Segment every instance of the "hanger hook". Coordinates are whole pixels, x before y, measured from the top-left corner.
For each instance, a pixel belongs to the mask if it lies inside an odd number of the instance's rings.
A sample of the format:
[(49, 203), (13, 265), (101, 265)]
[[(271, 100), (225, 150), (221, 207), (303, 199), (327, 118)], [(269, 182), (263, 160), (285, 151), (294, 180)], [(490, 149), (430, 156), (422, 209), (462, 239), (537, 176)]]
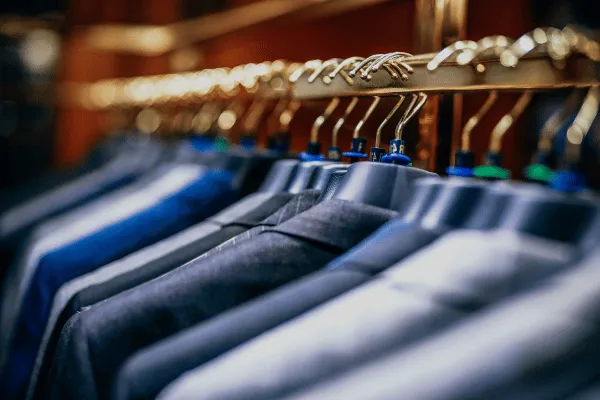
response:
[(318, 136), (319, 130), (324, 123), (328, 120), (331, 115), (336, 109), (340, 102), (340, 97), (334, 97), (330, 102), (322, 114), (317, 118), (313, 124), (311, 131), (310, 142), (313, 143), (318, 143)]
[(403, 61), (406, 57), (398, 55), (391, 58), (386, 61), (383, 65), (384, 68), (388, 67), (388, 69), (392, 69), (396, 71), (400, 75), (401, 79), (405, 81), (408, 80), (408, 75), (413, 74), (415, 70), (411, 66)]
[(332, 147), (337, 147), (338, 137), (339, 131), (344, 124), (346, 120), (352, 112), (359, 101), (358, 97), (352, 97), (351, 101), (346, 108), (343, 115), (338, 119), (333, 129), (332, 138)]
[(343, 70), (348, 66), (364, 60), (364, 57), (353, 56), (345, 59), (338, 64), (338, 65), (328, 76), (332, 79)]
[(289, 127), (294, 117), (301, 106), (301, 101), (295, 99), (291, 99), (285, 111), (281, 114), (279, 120), (280, 126), (280, 131), (285, 132), (289, 131)]
[(405, 100), (405, 96), (401, 95), (400, 97), (399, 95), (399, 100), (382, 121), (378, 127), (376, 133), (375, 143), (375, 147), (380, 147), (382, 131), (384, 127), (401, 106)]
[(376, 72), (381, 68), (383, 64), (389, 61), (391, 61), (397, 58), (413, 57), (412, 56), (412, 54), (404, 52), (392, 52), (394, 53), (389, 53), (380, 58), (378, 61), (371, 65), (371, 68), (370, 68), (372, 72)]
[(519, 98), (511, 110), (503, 116), (493, 130), (491, 136), (489, 152), (500, 153), (502, 139), (507, 130), (511, 127), (518, 118), (526, 109), (533, 97), (533, 93), (527, 89)]
[(243, 112), (243, 102), (239, 98), (235, 98), (217, 117), (216, 123), (219, 129), (225, 136), (229, 136), (229, 134), (239, 119), (239, 117)]
[(392, 52), (394, 53), (383, 54), (371, 61), (368, 67), (364, 69), (361, 75), (361, 79), (369, 81), (372, 79), (371, 73), (375, 73), (383, 66), (393, 79), (397, 79), (400, 75), (403, 81), (408, 79), (408, 74), (414, 72), (412, 68), (407, 64), (400, 61), (395, 61), (399, 58), (402, 59), (408, 56), (412, 56), (408, 53), (402, 52)]
[[(350, 75), (350, 73), (345, 71), (345, 68), (350, 66), (351, 71), (359, 63), (363, 62), (366, 59), (363, 57), (354, 56), (346, 59), (340, 62), (338, 66), (330, 73), (329, 73), (328, 77), (332, 79), (339, 74), (343, 74), (344, 79), (350, 84), (354, 83), (353, 79), (354, 75)], [(386, 71), (391, 75), (393, 79), (397, 79), (398, 75), (389, 65), (385, 64), (383, 66)], [(371, 79), (370, 74), (367, 79)], [(377, 55), (373, 55), (375, 56), (370, 57), (377, 57)]]
[(404, 127), (405, 127), (409, 120), (413, 118), (416, 113), (420, 110), (427, 100), (427, 95), (423, 93), (419, 93), (418, 95), (412, 94), (413, 98), (410, 103), (401, 119), (397, 125), (395, 131), (395, 136), (396, 140), (401, 140)]
[(598, 113), (600, 104), (600, 90), (598, 86), (592, 86), (589, 90), (575, 119), (571, 126), (568, 128), (566, 137), (565, 160), (570, 164), (574, 164), (578, 162), (580, 157), (582, 143)]
[[(335, 59), (331, 59), (324, 62), (317, 68), (316, 67), (314, 71), (309, 77), (307, 82), (312, 83), (325, 71), (333, 66), (336, 71), (338, 64), (344, 60), (337, 58)], [(339, 70), (338, 72), (349, 85), (353, 85), (354, 81), (345, 71)], [(326, 84), (330, 84), (333, 78), (329, 75), (323, 76), (323, 80)]]
[(357, 124), (353, 132), (353, 138), (359, 138), (360, 136), (360, 131), (365, 123), (371, 115), (379, 103), (381, 99), (379, 96), (373, 96), (373, 101), (361, 119)]
[(537, 28), (532, 31), (523, 35), (517, 40), (500, 55), (500, 63), (506, 67), (515, 67), (522, 57), (536, 50), (540, 49), (548, 53), (553, 60), (564, 60), (571, 54), (572, 50), (567, 34), (560, 30), (555, 28)]
[[(456, 60), (459, 65), (466, 65), (472, 63), (484, 54), (492, 50), (498, 55), (500, 55), (502, 51), (507, 49), (515, 42), (514, 39), (501, 35), (483, 37), (481, 40), (477, 41), (476, 49), (468, 48), (464, 50), (457, 56)], [(480, 71), (478, 65), (478, 71), (483, 73), (483, 70)]]
[(196, 133), (205, 133), (209, 132), (219, 115), (219, 106), (216, 102), (212, 101), (206, 101), (202, 106), (198, 113), (196, 114), (192, 120), (192, 125)]
[(463, 129), (461, 137), (461, 150), (465, 152), (470, 151), (470, 137), (473, 130), (490, 110), (497, 100), (498, 96), (497, 90), (496, 92), (495, 90), (490, 92), (487, 98), (481, 108), (473, 116), (469, 118)]
[(337, 66), (341, 60), (342, 59), (329, 59), (322, 63), (319, 67), (315, 68), (311, 75), (309, 76), (307, 80), (309, 83), (313, 83), (322, 72), (328, 68)]
[(260, 118), (264, 112), (266, 105), (266, 100), (262, 98), (255, 98), (249, 108), (244, 119), (243, 126), (244, 132), (255, 132), (257, 128)]
[(359, 71), (370, 63), (382, 56), (385, 56), (385, 54), (374, 54), (364, 59), (354, 66), (354, 68), (348, 73), (350, 77), (355, 77), (355, 76)]
[(552, 148), (552, 141), (560, 129), (575, 111), (578, 105), (582, 104), (582, 92), (578, 90), (573, 90), (569, 95), (562, 107), (557, 111), (546, 121), (541, 129), (538, 141), (537, 150), (546, 153), (550, 152)]
[(289, 83), (294, 83), (298, 81), (305, 72), (309, 71), (313, 71), (317, 68), (322, 64), (322, 60), (310, 60), (301, 65), (295, 70), (291, 73), (288, 79)]
[(285, 110), (290, 100), (286, 98), (280, 98), (275, 105), (271, 113), (267, 118), (267, 126), (270, 133), (274, 132), (273, 126), (278, 123), (275, 121), (279, 121), (280, 117)]
[(430, 60), (427, 65), (427, 70), (433, 71), (437, 69), (439, 65), (458, 51), (462, 51), (468, 49), (477, 50), (477, 42), (469, 40), (462, 40), (464, 41), (459, 41), (443, 49)]
[(590, 38), (584, 34), (579, 31), (574, 25), (568, 25), (561, 31), (571, 46), (591, 60), (596, 61), (600, 61), (600, 43)]

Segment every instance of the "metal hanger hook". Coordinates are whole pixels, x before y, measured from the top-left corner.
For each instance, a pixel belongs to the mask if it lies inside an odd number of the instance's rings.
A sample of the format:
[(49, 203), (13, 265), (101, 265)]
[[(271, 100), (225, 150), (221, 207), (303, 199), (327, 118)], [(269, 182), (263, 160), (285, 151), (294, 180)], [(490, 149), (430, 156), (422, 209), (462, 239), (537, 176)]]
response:
[(295, 99), (291, 99), (285, 111), (280, 115), (279, 120), (279, 127), (280, 131), (285, 132), (289, 131), (289, 127), (296, 113), (302, 105), (300, 100)]
[[(317, 68), (315, 68), (314, 72), (309, 76), (308, 81), (309, 83), (313, 83), (317, 78), (323, 74), (323, 72), (334, 67), (334, 71), (338, 69), (336, 67), (344, 60), (337, 58), (331, 59), (324, 62)], [(341, 68), (338, 72), (349, 85), (352, 85), (354, 82), (352, 78)], [(322, 77), (323, 81), (327, 84), (331, 83), (332, 78), (329, 74)]]
[(340, 97), (334, 97), (330, 102), (322, 114), (317, 118), (313, 124), (311, 131), (310, 142), (313, 143), (318, 143), (318, 137), (319, 131), (322, 125), (328, 120), (331, 115), (336, 109), (340, 102)]
[[(345, 59), (338, 64), (338, 65), (328, 76), (332, 79), (347, 67), (355, 64), (364, 60), (364, 57), (353, 56)], [(350, 68), (351, 69), (354, 67)]]
[(385, 54), (374, 54), (364, 59), (354, 66), (354, 68), (348, 73), (350, 77), (355, 77), (356, 74), (363, 68), (379, 58), (380, 57), (385, 56)]
[(338, 119), (333, 129), (332, 136), (332, 146), (335, 147), (337, 146), (338, 138), (339, 131), (346, 121), (346, 120), (352, 112), (359, 101), (358, 97), (352, 97), (351, 101), (346, 108), (343, 115)]
[(360, 131), (365, 123), (371, 115), (379, 103), (381, 99), (379, 96), (373, 96), (373, 101), (361, 119), (357, 124), (355, 127), (353, 134), (353, 138), (359, 138), (360, 136)]
[(583, 93), (579, 90), (575, 90), (570, 93), (568, 97), (560, 109), (555, 112), (544, 124), (541, 129), (537, 146), (537, 150), (546, 153), (550, 152), (552, 148), (552, 141), (560, 129), (567, 121), (576, 110), (578, 106), (582, 104)]
[(257, 98), (255, 97), (250, 106), (244, 118), (243, 127), (243, 132), (255, 132), (259, 123), (259, 121), (266, 107), (266, 100), (261, 98)]
[(290, 83), (294, 83), (298, 81), (305, 72), (309, 71), (313, 71), (320, 66), (323, 62), (320, 60), (311, 60), (306, 62), (297, 68), (294, 72), (290, 74), (288, 80)]
[(229, 135), (230, 132), (240, 118), (239, 118), (245, 110), (243, 103), (240, 99), (234, 99), (219, 115), (216, 122), (218, 127), (220, 131), (226, 135)]
[(572, 125), (568, 128), (566, 137), (565, 160), (569, 163), (573, 164), (579, 162), (581, 151), (581, 145), (598, 113), (600, 105), (600, 90), (598, 86), (592, 86), (589, 90), (575, 119)]
[(396, 79), (400, 76), (402, 80), (407, 80), (409, 75), (415, 71), (407, 64), (400, 61), (411, 54), (403, 52), (392, 52), (394, 53), (383, 54), (371, 61), (369, 65), (363, 71), (360, 78), (369, 82), (372, 78), (372, 73), (376, 73), (382, 66), (390, 75), (392, 79)]
[(383, 56), (379, 60), (372, 64), (370, 68), (372, 72), (377, 72), (382, 66), (383, 64), (387, 62), (395, 59), (400, 58), (412, 57), (412, 54), (404, 52), (394, 52)]
[(395, 131), (395, 138), (401, 141), (402, 137), (403, 130), (406, 125), (422, 107), (427, 100), (427, 95), (424, 93), (419, 93), (418, 95), (412, 94), (413, 98), (410, 103), (403, 116), (397, 125)]
[(511, 110), (501, 118), (497, 125), (494, 128), (491, 135), (489, 150), (491, 152), (500, 152), (502, 143), (502, 139), (506, 132), (526, 109), (530, 103), (533, 97), (533, 93), (527, 89), (519, 98)]
[(461, 137), (461, 150), (466, 152), (470, 150), (470, 138), (471, 134), (474, 129), (490, 110), (497, 100), (498, 99), (498, 95), (497, 91), (491, 91), (488, 96), (481, 108), (473, 116), (469, 118), (463, 129)]
[(395, 56), (387, 60), (383, 67), (387, 70), (391, 69), (395, 71), (401, 78), (404, 81), (408, 80), (409, 75), (414, 73), (414, 69), (407, 63), (403, 62), (404, 58), (403, 56)]
[(567, 34), (560, 30), (555, 28), (537, 28), (532, 31), (523, 35), (517, 40), (500, 55), (500, 63), (506, 67), (515, 67), (523, 56), (537, 50), (541, 50), (547, 53), (554, 60), (564, 60), (571, 54), (573, 50)]
[(384, 127), (389, 121), (392, 117), (397, 111), (404, 102), (406, 98), (407, 97), (400, 95), (399, 100), (382, 121), (378, 127), (376, 134), (375, 142), (375, 146), (373, 147), (380, 147), (382, 131)]
[(280, 98), (275, 105), (271, 113), (267, 118), (267, 125), (269, 133), (274, 132), (273, 126), (277, 125), (280, 118), (282, 114), (285, 110), (290, 100), (286, 98)]
[(462, 40), (464, 41), (459, 41), (447, 47), (442, 50), (431, 59), (427, 65), (427, 69), (430, 71), (434, 71), (438, 68), (440, 64), (450, 57), (458, 51), (463, 51), (469, 49), (476, 51), (478, 47), (478, 43), (470, 40)]

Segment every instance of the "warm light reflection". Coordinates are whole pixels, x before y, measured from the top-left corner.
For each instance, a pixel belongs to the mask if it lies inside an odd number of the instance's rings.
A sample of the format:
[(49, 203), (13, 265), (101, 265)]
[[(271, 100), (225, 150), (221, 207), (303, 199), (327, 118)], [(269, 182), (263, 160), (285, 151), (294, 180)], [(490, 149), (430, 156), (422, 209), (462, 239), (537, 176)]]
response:
[(177, 113), (174, 117), (173, 125), (177, 131), (186, 133), (192, 131), (193, 123), (194, 113), (188, 110), (186, 110)]
[(216, 111), (215, 109), (211, 109), (211, 104), (209, 103), (204, 106), (192, 119), (192, 127), (193, 131), (198, 132), (205, 132), (209, 131), (213, 123), (214, 119), (214, 114)]
[(237, 119), (237, 117), (234, 111), (232, 110), (227, 110), (220, 114), (217, 124), (218, 124), (219, 128), (225, 131), (229, 130), (234, 126)]
[(137, 114), (136, 121), (136, 126), (139, 131), (146, 134), (149, 134), (157, 131), (160, 126), (161, 121), (161, 117), (159, 112), (154, 109), (149, 108), (144, 110)]
[(465, 65), (467, 64), (474, 58), (475, 54), (472, 50), (465, 50), (465, 51), (461, 53), (457, 56), (456, 61), (459, 65)]
[(512, 52), (508, 51), (501, 54), (500, 60), (501, 64), (506, 67), (513, 67), (517, 65), (518, 59)]
[(579, 145), (582, 143), (584, 136), (583, 132), (581, 127), (574, 125), (570, 127), (569, 128), (567, 132), (567, 139), (570, 143), (575, 145)]
[[(80, 96), (87, 106), (93, 108), (108, 108), (112, 106), (143, 105), (148, 105), (178, 100), (196, 99), (210, 94), (217, 90), (222, 95), (231, 96), (238, 93), (240, 88), (244, 87), (247, 93), (255, 94), (260, 89), (258, 81), (268, 84), (264, 88), (270, 93), (287, 89), (287, 77), (288, 65), (281, 61), (274, 63), (248, 64), (232, 68), (224, 68), (208, 69), (203, 71), (126, 79), (103, 80), (90, 85)], [(273, 65), (277, 71), (272, 70)]]
[(169, 63), (172, 70), (177, 72), (194, 70), (193, 69), (198, 67), (202, 60), (202, 56), (200, 52), (196, 49), (192, 47), (185, 47), (187, 48), (180, 49), (173, 52), (169, 59)]
[[(563, 30), (552, 28), (538, 28), (518, 39), (512, 46), (502, 53), (500, 60), (502, 64), (507, 67), (515, 67), (519, 61), (520, 58), (536, 49), (545, 50), (552, 59), (559, 61), (565, 60), (571, 53), (576, 46), (582, 52), (581, 43), (585, 38), (568, 26)], [(593, 55), (583, 50), (590, 58), (594, 59)]]
[(133, 28), (114, 26), (103, 26), (105, 27), (90, 28), (87, 38), (92, 46), (109, 50), (123, 50), (135, 52), (142, 52), (152, 54), (160, 54), (172, 48), (175, 42), (174, 32), (164, 27), (149, 27), (137, 26)]
[[(478, 50), (480, 46), (477, 42), (466, 40), (457, 42), (445, 48), (434, 57), (427, 65), (427, 70), (433, 71), (439, 67), (441, 63), (446, 60), (458, 51), (461, 62), (467, 63), (466, 61), (470, 55), (476, 54), (474, 52)], [(461, 57), (462, 53), (465, 55)]]
[(540, 44), (544, 44), (548, 42), (548, 38), (546, 33), (543, 29), (539, 28), (538, 28), (533, 31), (533, 37), (536, 42)]

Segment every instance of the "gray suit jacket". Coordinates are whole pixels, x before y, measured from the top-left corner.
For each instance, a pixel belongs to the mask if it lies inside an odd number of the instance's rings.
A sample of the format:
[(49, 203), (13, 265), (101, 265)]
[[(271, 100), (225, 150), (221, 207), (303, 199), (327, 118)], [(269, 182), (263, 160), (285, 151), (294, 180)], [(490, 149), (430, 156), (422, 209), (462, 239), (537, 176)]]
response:
[(547, 281), (538, 288), (512, 298), (454, 327), (418, 343), (413, 347), (395, 352), (290, 398), (297, 400), (338, 398), (351, 399), (395, 399), (399, 398), (431, 400), (486, 399), (521, 399), (534, 400), (565, 399), (575, 390), (598, 376), (600, 365), (600, 279), (598, 272), (600, 261), (600, 251), (597, 252), (569, 270)]
[(569, 246), (511, 232), (494, 231), (490, 232), (456, 231), (445, 236), (433, 244), (379, 275), (378, 279), (359, 288), (264, 334), (194, 371), (187, 373), (164, 392), (163, 399), (239, 399), (254, 398), (267, 399), (278, 398), (293, 391), (315, 383), (430, 335), (478, 310), (524, 289), (558, 271), (575, 257), (576, 252)]

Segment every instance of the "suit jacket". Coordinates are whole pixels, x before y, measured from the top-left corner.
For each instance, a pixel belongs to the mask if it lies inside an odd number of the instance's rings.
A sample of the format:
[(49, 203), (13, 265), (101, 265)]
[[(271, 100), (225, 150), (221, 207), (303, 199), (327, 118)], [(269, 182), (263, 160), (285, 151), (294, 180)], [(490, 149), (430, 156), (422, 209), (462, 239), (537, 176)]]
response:
[(600, 312), (597, 305), (600, 300), (600, 280), (598, 274), (600, 252), (596, 251), (582, 262), (528, 292), (523, 293), (480, 313), (458, 325), (420, 342), (410, 348), (392, 352), (359, 368), (290, 397), (294, 399), (336, 398), (353, 399), (395, 399), (399, 398), (436, 400), (465, 399), (563, 399), (597, 376), (600, 366)]
[[(43, 255), (24, 298), (15, 331), (7, 367), (4, 373), (1, 386), (7, 398), (21, 398), (25, 395), (26, 385), (34, 364), (36, 356), (50, 312), (54, 295), (62, 285), (68, 281), (154, 243), (204, 219), (234, 201), (236, 194), (233, 188), (233, 175), (226, 171), (207, 171), (195, 165), (196, 175), (161, 187), (156, 194), (159, 199), (155, 205), (70, 244)], [(168, 193), (167, 197), (160, 199), (161, 193)]]
[(2, 311), (0, 315), (0, 373), (8, 351), (8, 347), (23, 299), (42, 256), (82, 238), (154, 205), (167, 194), (160, 188), (168, 186), (170, 182), (181, 182), (192, 179), (200, 172), (197, 166), (183, 165), (163, 165), (132, 183), (43, 223), (33, 231), (28, 240), (24, 243), (22, 252), (7, 272), (2, 293)]
[[(379, 278), (300, 317), (276, 328), (187, 374), (174, 383), (164, 399), (244, 399), (249, 398), (274, 399), (339, 373), (432, 334), (471, 313), (523, 289), (563, 268), (577, 253), (570, 246), (509, 232), (455, 231), (440, 239), (434, 244), (381, 274)], [(229, 377), (235, 373), (234, 383)]]
[(567, 397), (567, 400), (595, 400), (600, 398), (600, 385), (597, 380), (590, 384), (591, 385), (586, 385), (585, 388), (576, 391), (574, 394)]
[[(46, 374), (63, 326), (69, 318), (85, 308), (159, 276), (185, 263), (254, 226), (274, 224), (273, 219), (265, 219), (292, 200), (303, 201), (311, 192), (296, 195), (285, 193), (256, 193), (248, 196), (206, 220), (171, 237), (139, 251), (70, 282), (62, 286), (55, 298), (30, 381), (27, 398), (31, 398), (37, 382), (37, 376), (41, 370)], [(315, 191), (312, 205), (321, 192)]]
[[(126, 138), (123, 134), (113, 134), (101, 142), (91, 152), (82, 163), (70, 169), (64, 170), (53, 170), (38, 176), (32, 178), (14, 187), (3, 191), (3, 195), (0, 199), (0, 213), (26, 202), (37, 196), (50, 191), (100, 167), (119, 155), (123, 151), (133, 152), (141, 145), (147, 147), (146, 143), (142, 144), (143, 139), (132, 135)], [(150, 146), (159, 145), (161, 143), (150, 143)]]
[(29, 229), (42, 221), (99, 196), (136, 179), (139, 175), (153, 167), (161, 158), (161, 151), (159, 147), (153, 146), (148, 146), (138, 151), (124, 152), (105, 164), (66, 183), (16, 205), (2, 213), (0, 217), (0, 240), (12, 242), (23, 235)]
[(270, 228), (226, 251), (221, 251), (186, 265), (145, 284), (110, 299), (72, 317), (63, 330), (57, 352), (52, 364), (44, 393), (46, 398), (81, 399), (107, 398), (113, 378), (122, 362), (135, 351), (200, 322), (208, 319), (299, 277), (322, 267), (334, 258), (356, 244), (397, 214), (393, 211), (341, 200), (328, 200), (275, 227)]
[(291, 319), (369, 280), (376, 274), (432, 242), (447, 229), (442, 228), (430, 229), (397, 218), (387, 223), (362, 242), (343, 255), (335, 259), (322, 270), (282, 287), (206, 322), (200, 324), (143, 349), (128, 359), (121, 370), (115, 382), (113, 399), (153, 399), (163, 388), (182, 374)]

